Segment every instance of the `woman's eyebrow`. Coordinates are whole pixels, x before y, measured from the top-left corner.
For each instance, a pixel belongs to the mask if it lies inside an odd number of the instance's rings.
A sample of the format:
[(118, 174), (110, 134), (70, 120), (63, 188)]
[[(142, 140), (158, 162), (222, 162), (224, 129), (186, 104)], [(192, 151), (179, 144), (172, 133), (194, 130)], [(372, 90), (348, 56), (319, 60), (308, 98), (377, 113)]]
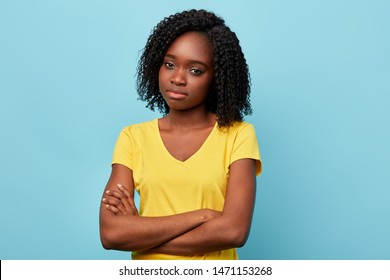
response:
[[(191, 60), (187, 60), (191, 63), (196, 64), (200, 64), (204, 66), (205, 67), (210, 67), (207, 64), (207, 63), (197, 60), (195, 60), (189, 59)], [(176, 59), (177, 57), (175, 55), (169, 54), (165, 54), (165, 57), (172, 58), (172, 59)]]

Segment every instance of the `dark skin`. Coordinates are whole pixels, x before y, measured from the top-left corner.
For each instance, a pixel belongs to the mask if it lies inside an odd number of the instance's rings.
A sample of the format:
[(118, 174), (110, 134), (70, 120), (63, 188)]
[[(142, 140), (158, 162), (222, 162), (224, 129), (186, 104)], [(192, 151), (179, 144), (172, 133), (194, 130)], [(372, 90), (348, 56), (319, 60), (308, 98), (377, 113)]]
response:
[[(255, 174), (255, 161), (251, 159), (240, 159), (231, 164), (224, 209), (220, 212), (210, 209), (200, 209), (175, 215), (159, 217), (139, 217), (134, 201), (134, 186), (132, 170), (122, 165), (114, 164), (112, 168), (112, 173), (106, 187), (101, 206), (100, 215), (100, 226), (102, 243), (105, 248), (130, 251), (137, 251), (154, 252), (177, 255), (195, 255), (242, 246), (246, 241), (250, 228), (253, 211), (256, 185)], [(216, 123), (217, 117), (206, 110), (205, 100), (212, 84), (213, 75), (212, 52), (211, 44), (205, 36), (196, 32), (188, 32), (177, 38), (168, 49), (159, 73), (159, 80), (160, 90), (170, 109), (169, 114), (158, 120), (160, 134), (166, 148), (173, 157), (181, 161), (185, 161), (198, 151), (211, 132)]]
[[(190, 41), (185, 35), (180, 40), (176, 40), (170, 47), (165, 55), (163, 64), (160, 69), (159, 74), (159, 82), (160, 90), (170, 109), (169, 115), (159, 120), (160, 133), (167, 150), (177, 159), (184, 161), (196, 152), (202, 145), (210, 133), (216, 121), (216, 116), (206, 111), (205, 104), (205, 100), (210, 89), (213, 77), (212, 49), (208, 40), (202, 35), (198, 33), (189, 33), (193, 35)], [(196, 46), (196, 50), (188, 54), (190, 49)]]

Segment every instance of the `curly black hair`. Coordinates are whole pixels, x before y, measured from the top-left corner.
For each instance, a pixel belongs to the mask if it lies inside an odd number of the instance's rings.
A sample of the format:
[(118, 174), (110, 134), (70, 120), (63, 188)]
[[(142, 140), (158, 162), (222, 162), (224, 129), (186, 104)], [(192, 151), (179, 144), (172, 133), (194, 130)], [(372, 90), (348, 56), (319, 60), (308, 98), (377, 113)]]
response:
[(145, 47), (141, 55), (137, 69), (137, 90), (139, 95), (139, 99), (147, 102), (147, 107), (154, 111), (156, 106), (162, 114), (168, 114), (169, 108), (159, 91), (158, 75), (166, 52), (173, 41), (178, 37), (184, 33), (192, 31), (202, 32), (211, 42), (213, 49), (213, 61), (214, 75), (212, 88), (206, 99), (206, 108), (208, 111), (216, 114), (219, 127), (226, 127), (230, 126), (237, 121), (242, 121), (244, 115), (248, 115), (252, 113), (249, 97), (250, 97), (250, 79), (248, 67), (246, 60), (239, 44), (239, 41), (235, 33), (227, 26), (222, 18), (209, 11), (192, 9), (166, 17), (161, 22), (156, 25), (148, 39)]

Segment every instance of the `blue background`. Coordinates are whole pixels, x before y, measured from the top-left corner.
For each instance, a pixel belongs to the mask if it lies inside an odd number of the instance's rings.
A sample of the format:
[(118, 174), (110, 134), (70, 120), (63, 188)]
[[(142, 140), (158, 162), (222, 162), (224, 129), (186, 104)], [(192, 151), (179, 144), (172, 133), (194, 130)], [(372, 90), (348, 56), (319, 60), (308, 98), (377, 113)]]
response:
[(220, 14), (239, 37), (251, 71), (253, 115), (245, 119), (254, 124), (257, 132), (264, 165), (263, 173), (258, 179), (258, 191), (252, 231), (246, 246), (239, 250), (241, 259), (390, 259), (390, 124), (390, 31), (390, 1), (307, 0), (287, 1), (194, 1), (56, 0), (0, 0), (0, 119), (1, 123), (0, 154), (1, 158), (0, 259), (129, 259), (129, 252), (104, 251), (100, 244), (98, 230), (98, 212), (101, 195), (109, 175), (112, 149), (121, 127), (160, 116), (157, 112), (151, 112), (136, 98), (134, 74), (139, 53), (152, 29), (163, 17), (188, 8), (204, 8)]

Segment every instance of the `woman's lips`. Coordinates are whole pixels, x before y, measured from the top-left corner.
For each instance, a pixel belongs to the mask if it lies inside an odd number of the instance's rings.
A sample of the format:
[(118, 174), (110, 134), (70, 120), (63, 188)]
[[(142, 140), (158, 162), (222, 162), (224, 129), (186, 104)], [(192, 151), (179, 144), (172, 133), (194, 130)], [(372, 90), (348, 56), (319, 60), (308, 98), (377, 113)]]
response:
[(167, 90), (166, 92), (168, 96), (172, 99), (179, 100), (186, 98), (187, 94), (186, 93), (177, 91), (173, 91)]

